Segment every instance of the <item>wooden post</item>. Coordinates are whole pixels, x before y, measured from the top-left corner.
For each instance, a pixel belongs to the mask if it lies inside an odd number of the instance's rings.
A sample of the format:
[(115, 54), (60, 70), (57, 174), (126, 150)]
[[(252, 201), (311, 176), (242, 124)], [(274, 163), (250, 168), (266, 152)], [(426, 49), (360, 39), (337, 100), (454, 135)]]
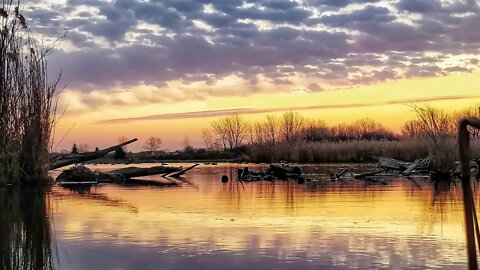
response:
[(477, 259), (475, 233), (475, 228), (476, 220), (474, 220), (474, 216), (476, 216), (473, 196), (470, 179), (470, 151), (469, 147), (470, 141), (470, 134), (466, 126), (471, 126), (480, 130), (480, 121), (476, 119), (462, 119), (459, 123), (458, 127), (459, 149), (460, 158), (462, 173), (461, 181), (463, 193), (464, 213), (465, 226), (467, 246), (468, 266), (470, 270), (478, 270)]

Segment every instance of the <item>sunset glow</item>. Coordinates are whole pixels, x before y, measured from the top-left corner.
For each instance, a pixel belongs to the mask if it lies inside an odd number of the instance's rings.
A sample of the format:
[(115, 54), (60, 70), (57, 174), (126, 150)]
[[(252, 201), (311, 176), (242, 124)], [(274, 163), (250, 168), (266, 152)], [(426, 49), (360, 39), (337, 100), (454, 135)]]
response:
[(162, 1), (154, 2), (130, 0), (116, 1), (95, 0), (86, 2), (73, 0), (63, 1), (30, 1), (25, 9), (33, 29), (51, 42), (67, 32), (66, 37), (58, 42), (49, 60), (51, 78), (62, 70), (61, 84), (67, 85), (59, 98), (59, 113), (66, 111), (56, 130), (57, 150), (67, 149), (75, 142), (104, 146), (119, 136), (145, 138), (152, 135), (163, 137), (163, 148), (174, 149), (181, 147), (181, 141), (187, 134), (195, 146), (201, 146), (200, 129), (209, 127), (211, 119), (227, 114), (238, 113), (249, 119), (261, 119), (264, 114), (295, 110), (310, 118), (319, 118), (329, 123), (348, 122), (360, 117), (371, 117), (396, 131), (411, 115), (408, 104), (425, 103), (452, 110), (478, 103), (480, 99), (477, 90), (480, 80), (479, 73), (477, 23), (479, 19), (477, 1), (434, 1), (428, 2), (404, 0), (340, 1), (319, 0), (231, 1)]

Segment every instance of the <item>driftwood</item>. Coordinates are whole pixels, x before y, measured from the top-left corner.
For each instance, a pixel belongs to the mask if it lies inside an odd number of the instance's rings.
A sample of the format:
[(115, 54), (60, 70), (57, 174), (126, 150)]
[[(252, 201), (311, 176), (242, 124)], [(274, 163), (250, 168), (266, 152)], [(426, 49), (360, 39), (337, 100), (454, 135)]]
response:
[(386, 157), (382, 157), (366, 151), (366, 155), (367, 155), (379, 162), (379, 166), (383, 168), (402, 172), (402, 173), (407, 175), (411, 174), (415, 170), (428, 170), (429, 168), (430, 159), (429, 157), (412, 162), (408, 162), (395, 159)]
[(160, 166), (149, 168), (130, 167), (106, 172), (92, 171), (88, 168), (84, 166), (76, 166), (63, 171), (57, 178), (56, 181), (61, 184), (66, 183), (78, 183), (82, 182), (99, 183), (140, 183), (140, 181), (148, 181), (146, 180), (134, 180), (131, 178), (138, 177), (165, 174), (170, 178), (177, 178), (187, 171), (192, 169), (199, 164), (196, 164), (187, 168), (178, 167)]
[(106, 156), (107, 154), (133, 142), (137, 141), (136, 137), (135, 139), (130, 140), (120, 144), (96, 151), (83, 153), (79, 153), (63, 155), (58, 157), (52, 162), (50, 166), (50, 170), (52, 170), (66, 166), (80, 163), (92, 160)]
[(406, 170), (402, 172), (402, 175), (407, 176), (409, 176), (416, 168), (422, 161), (421, 159), (418, 159), (410, 165)]
[(299, 167), (293, 166), (281, 166), (273, 164), (271, 164), (267, 171), (268, 172), (277, 177), (283, 177), (291, 175), (301, 175), (302, 173), (301, 169)]
[(295, 180), (302, 185), (306, 181), (311, 181), (310, 179), (306, 179), (303, 175), (303, 173), (300, 167), (292, 166), (287, 166), (277, 165), (271, 164), (269, 168), (265, 171), (258, 172), (254, 171), (250, 171), (247, 166), (243, 169), (238, 169), (237, 175), (239, 181), (262, 181)]
[(167, 175), (172, 173), (181, 171), (181, 168), (164, 166), (156, 166), (148, 168), (130, 167), (124, 168), (111, 171), (108, 171), (107, 174), (114, 174), (121, 175), (126, 179), (130, 179), (135, 177), (139, 177), (155, 175), (167, 174)]
[(332, 181), (335, 181), (339, 179), (348, 171), (348, 168), (344, 168), (346, 169), (343, 169), (335, 173), (336, 172), (332, 173), (329, 173), (330, 177)]
[(175, 172), (171, 174), (167, 174), (165, 177), (179, 178), (181, 176), (186, 172), (198, 166), (200, 164), (195, 164), (191, 166), (181, 170), (177, 172)]

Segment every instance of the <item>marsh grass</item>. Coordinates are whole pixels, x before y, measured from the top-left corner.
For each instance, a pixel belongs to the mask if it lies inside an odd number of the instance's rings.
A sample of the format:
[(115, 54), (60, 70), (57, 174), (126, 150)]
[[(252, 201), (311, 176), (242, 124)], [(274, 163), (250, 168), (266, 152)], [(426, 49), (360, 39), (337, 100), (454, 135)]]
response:
[(48, 177), (49, 150), (54, 122), (56, 87), (58, 80), (52, 83), (48, 83), (46, 56), (50, 53), (50, 49), (45, 49), (38, 46), (29, 29), (19, 3), (11, 0), (1, 0), (0, 7), (0, 185), (9, 184), (28, 184), (44, 182)]
[[(379, 155), (406, 161), (412, 161), (432, 155), (438, 164), (450, 164), (451, 159), (455, 159), (457, 155), (454, 138), (450, 138), (450, 140), (446, 140), (444, 149), (432, 148), (431, 142), (427, 139), (412, 139), (397, 141), (368, 141), (358, 140), (342, 142), (299, 142), (292, 144), (288, 143), (252, 145), (247, 149), (252, 162), (275, 162), (284, 161), (304, 163), (331, 163), (354, 162), (368, 162), (373, 161), (365, 152), (370, 152)], [(478, 142), (472, 142), (472, 146), (473, 152), (477, 155), (479, 154), (480, 146)], [(439, 154), (435, 151), (443, 151)]]

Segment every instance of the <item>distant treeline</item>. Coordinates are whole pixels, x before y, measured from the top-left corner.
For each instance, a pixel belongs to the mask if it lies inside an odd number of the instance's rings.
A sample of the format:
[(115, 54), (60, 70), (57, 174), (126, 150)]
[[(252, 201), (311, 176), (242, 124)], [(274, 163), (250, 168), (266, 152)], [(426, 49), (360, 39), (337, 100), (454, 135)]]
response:
[[(211, 129), (202, 130), (202, 137), (207, 149), (214, 150), (231, 150), (247, 145), (247, 152), (251, 161), (269, 162), (282, 160), (298, 162), (355, 162), (368, 160), (365, 156), (365, 151), (405, 160), (413, 160), (430, 156), (432, 160), (432, 166), (438, 170), (447, 171), (452, 170), (457, 156), (457, 148), (456, 137), (458, 120), (467, 117), (480, 118), (480, 106), (472, 106), (456, 112), (450, 112), (429, 106), (422, 106), (412, 105), (411, 109), (415, 112), (416, 118), (406, 122), (400, 132), (393, 132), (380, 123), (368, 118), (359, 119), (352, 122), (328, 126), (324, 121), (308, 119), (296, 112), (286, 112), (279, 116), (267, 115), (263, 121), (250, 123), (238, 115), (227, 116), (211, 122)], [(474, 139), (474, 148), (477, 144), (475, 140), (479, 137), (478, 131), (472, 129), (471, 134)]]
[[(407, 139), (429, 138), (435, 141), (437, 137), (448, 136), (456, 136), (456, 125), (459, 119), (465, 117), (480, 117), (480, 111), (478, 105), (453, 113), (449, 113), (444, 110), (428, 106), (421, 107), (413, 105), (412, 109), (416, 114), (416, 118), (405, 123), (400, 132), (393, 132), (380, 123), (368, 118), (359, 119), (349, 123), (343, 123), (332, 126), (328, 126), (322, 119), (308, 119), (296, 112), (286, 112), (279, 116), (273, 115), (267, 115), (263, 121), (250, 123), (239, 115), (233, 115), (220, 118), (211, 122), (211, 129), (204, 129), (201, 134), (207, 149), (221, 149), (225, 150), (234, 149), (242, 145), (260, 145), (267, 144), (272, 145), (288, 143), (309, 142), (338, 142), (361, 141), (395, 141)], [(471, 131), (474, 138), (478, 137), (478, 131)]]
[[(161, 150), (161, 139), (157, 137), (151, 137), (146, 140), (143, 147), (146, 151), (138, 153), (115, 153), (115, 157), (122, 159), (126, 158), (133, 162), (139, 162), (183, 160), (227, 160), (261, 162), (289, 161), (306, 163), (337, 162), (363, 162), (372, 160), (364, 153), (369, 152), (402, 160), (409, 161), (430, 156), (434, 166), (443, 170), (451, 170), (457, 157), (456, 133), (458, 120), (467, 117), (480, 117), (480, 110), (478, 106), (473, 106), (457, 112), (450, 112), (429, 106), (420, 106), (412, 105), (411, 109), (415, 112), (416, 118), (406, 122), (399, 132), (393, 132), (380, 123), (368, 118), (359, 119), (349, 123), (344, 123), (331, 126), (326, 125), (324, 121), (308, 119), (296, 112), (286, 112), (280, 115), (266, 115), (264, 120), (257, 122), (249, 122), (239, 115), (232, 115), (216, 119), (211, 122), (211, 128), (202, 130), (202, 137), (206, 148), (193, 148), (190, 144), (188, 137), (184, 138), (184, 149), (173, 152), (168, 152)], [(474, 153), (478, 153), (478, 131), (472, 130)], [(78, 145), (78, 151), (82, 152), (88, 146)], [(120, 137), (119, 142), (125, 141), (126, 137)]]

